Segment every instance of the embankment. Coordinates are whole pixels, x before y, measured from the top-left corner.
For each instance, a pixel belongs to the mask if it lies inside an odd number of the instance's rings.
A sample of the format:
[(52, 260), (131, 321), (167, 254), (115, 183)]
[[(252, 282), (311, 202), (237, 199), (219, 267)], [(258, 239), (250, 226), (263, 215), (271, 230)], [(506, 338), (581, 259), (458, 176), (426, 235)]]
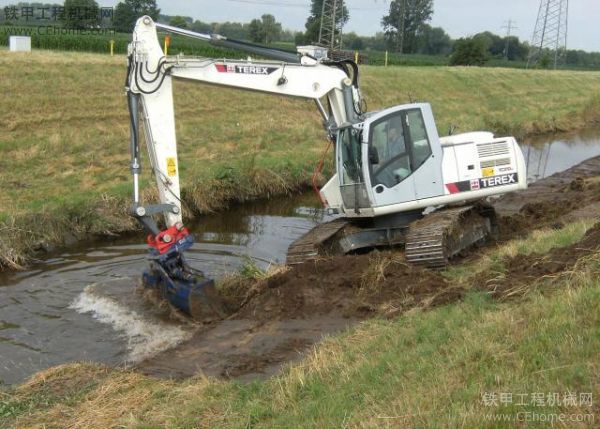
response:
[[(24, 264), (39, 250), (98, 234), (119, 233), (137, 228), (127, 215), (130, 187), (128, 160), (128, 121), (123, 90), (125, 58), (90, 54), (41, 52), (23, 55), (0, 52), (0, 90), (4, 96), (0, 108), (0, 184), (3, 190), (0, 200), (0, 266), (14, 268)], [(189, 216), (225, 209), (231, 203), (293, 192), (308, 185), (312, 172), (326, 145), (319, 117), (312, 103), (184, 82), (175, 82), (175, 106), (185, 213)], [(522, 136), (549, 132), (573, 130), (599, 123), (600, 109), (600, 76), (599, 72), (547, 71), (450, 67), (363, 67), (361, 83), (370, 111), (415, 100), (431, 102), (442, 136), (452, 124), (459, 132), (481, 129)], [(152, 183), (147, 177), (143, 182), (146, 198), (153, 199)]]

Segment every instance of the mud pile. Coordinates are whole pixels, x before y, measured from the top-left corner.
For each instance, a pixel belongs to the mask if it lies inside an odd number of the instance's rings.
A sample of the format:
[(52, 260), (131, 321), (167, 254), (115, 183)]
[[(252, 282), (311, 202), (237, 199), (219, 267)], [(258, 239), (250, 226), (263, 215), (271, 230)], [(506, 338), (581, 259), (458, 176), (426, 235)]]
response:
[(574, 275), (577, 271), (576, 264), (586, 257), (599, 257), (600, 247), (600, 223), (596, 223), (592, 228), (588, 230), (582, 240), (572, 245), (553, 249), (545, 254), (533, 254), (525, 256), (521, 255), (511, 258), (506, 258), (503, 263), (505, 270), (504, 276), (495, 276), (490, 278), (489, 273), (482, 273), (475, 282), (478, 288), (489, 291), (498, 299), (507, 299), (520, 296), (533, 289), (542, 279), (551, 280), (561, 275)]
[(387, 313), (391, 308), (400, 309), (428, 301), (448, 287), (447, 282), (439, 273), (406, 264), (401, 256), (390, 252), (376, 252), (368, 255), (341, 256), (309, 262), (295, 266), (287, 271), (257, 283), (241, 307), (231, 318), (237, 319), (276, 320), (295, 318), (303, 318), (334, 313), (345, 317), (358, 318)]
[(500, 230), (500, 240), (504, 241), (527, 234), (533, 230), (551, 226), (559, 227), (566, 221), (571, 221), (580, 218), (598, 217), (600, 213), (600, 157), (595, 157), (563, 172), (558, 173), (530, 185), (526, 190), (506, 195), (494, 202), (493, 205), (498, 215)]

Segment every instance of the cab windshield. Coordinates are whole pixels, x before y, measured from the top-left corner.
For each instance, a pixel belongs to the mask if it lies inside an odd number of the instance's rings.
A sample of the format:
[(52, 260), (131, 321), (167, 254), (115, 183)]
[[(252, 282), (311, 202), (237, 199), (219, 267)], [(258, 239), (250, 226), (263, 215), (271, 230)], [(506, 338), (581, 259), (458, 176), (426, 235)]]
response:
[(340, 130), (338, 142), (341, 146), (342, 176), (342, 184), (350, 184), (363, 183), (361, 145), (361, 131), (350, 127)]

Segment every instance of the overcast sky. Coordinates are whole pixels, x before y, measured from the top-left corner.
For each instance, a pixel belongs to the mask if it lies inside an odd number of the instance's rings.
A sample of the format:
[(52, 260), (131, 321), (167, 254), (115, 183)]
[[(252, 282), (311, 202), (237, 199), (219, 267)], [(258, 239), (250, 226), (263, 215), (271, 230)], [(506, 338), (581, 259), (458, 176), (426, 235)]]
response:
[[(511, 19), (517, 28), (511, 32), (523, 40), (530, 40), (535, 26), (540, 0), (434, 0), (434, 13), (430, 24), (442, 27), (453, 38), (465, 36), (488, 30), (497, 34), (505, 34), (507, 21)], [(303, 30), (310, 6), (310, 0), (158, 0), (158, 5), (163, 13), (170, 15), (185, 15), (207, 22), (220, 21), (231, 21), (246, 22), (265, 13), (273, 14), (286, 28), (294, 30)], [(592, 51), (600, 51), (600, 0), (570, 0), (569, 5), (569, 21), (568, 48)], [(350, 12), (350, 20), (343, 31), (353, 31), (361, 35), (371, 35), (381, 30), (381, 18), (388, 12), (390, 0), (345, 0)], [(114, 6), (119, 0), (97, 0), (100, 6)], [(15, 4), (19, 1), (0, 0), (0, 5)]]

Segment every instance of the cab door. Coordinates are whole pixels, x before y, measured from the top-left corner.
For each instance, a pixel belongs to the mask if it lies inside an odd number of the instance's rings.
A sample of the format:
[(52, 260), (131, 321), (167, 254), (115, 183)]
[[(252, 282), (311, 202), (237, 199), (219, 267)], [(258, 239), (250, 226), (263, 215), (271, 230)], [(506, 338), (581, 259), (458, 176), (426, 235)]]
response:
[(442, 158), (440, 144), (429, 104), (410, 104), (387, 109), (371, 118), (365, 125), (363, 137), (368, 139), (369, 153), (368, 161), (369, 183), (375, 207), (391, 205), (436, 196), (443, 194), (441, 163)]

